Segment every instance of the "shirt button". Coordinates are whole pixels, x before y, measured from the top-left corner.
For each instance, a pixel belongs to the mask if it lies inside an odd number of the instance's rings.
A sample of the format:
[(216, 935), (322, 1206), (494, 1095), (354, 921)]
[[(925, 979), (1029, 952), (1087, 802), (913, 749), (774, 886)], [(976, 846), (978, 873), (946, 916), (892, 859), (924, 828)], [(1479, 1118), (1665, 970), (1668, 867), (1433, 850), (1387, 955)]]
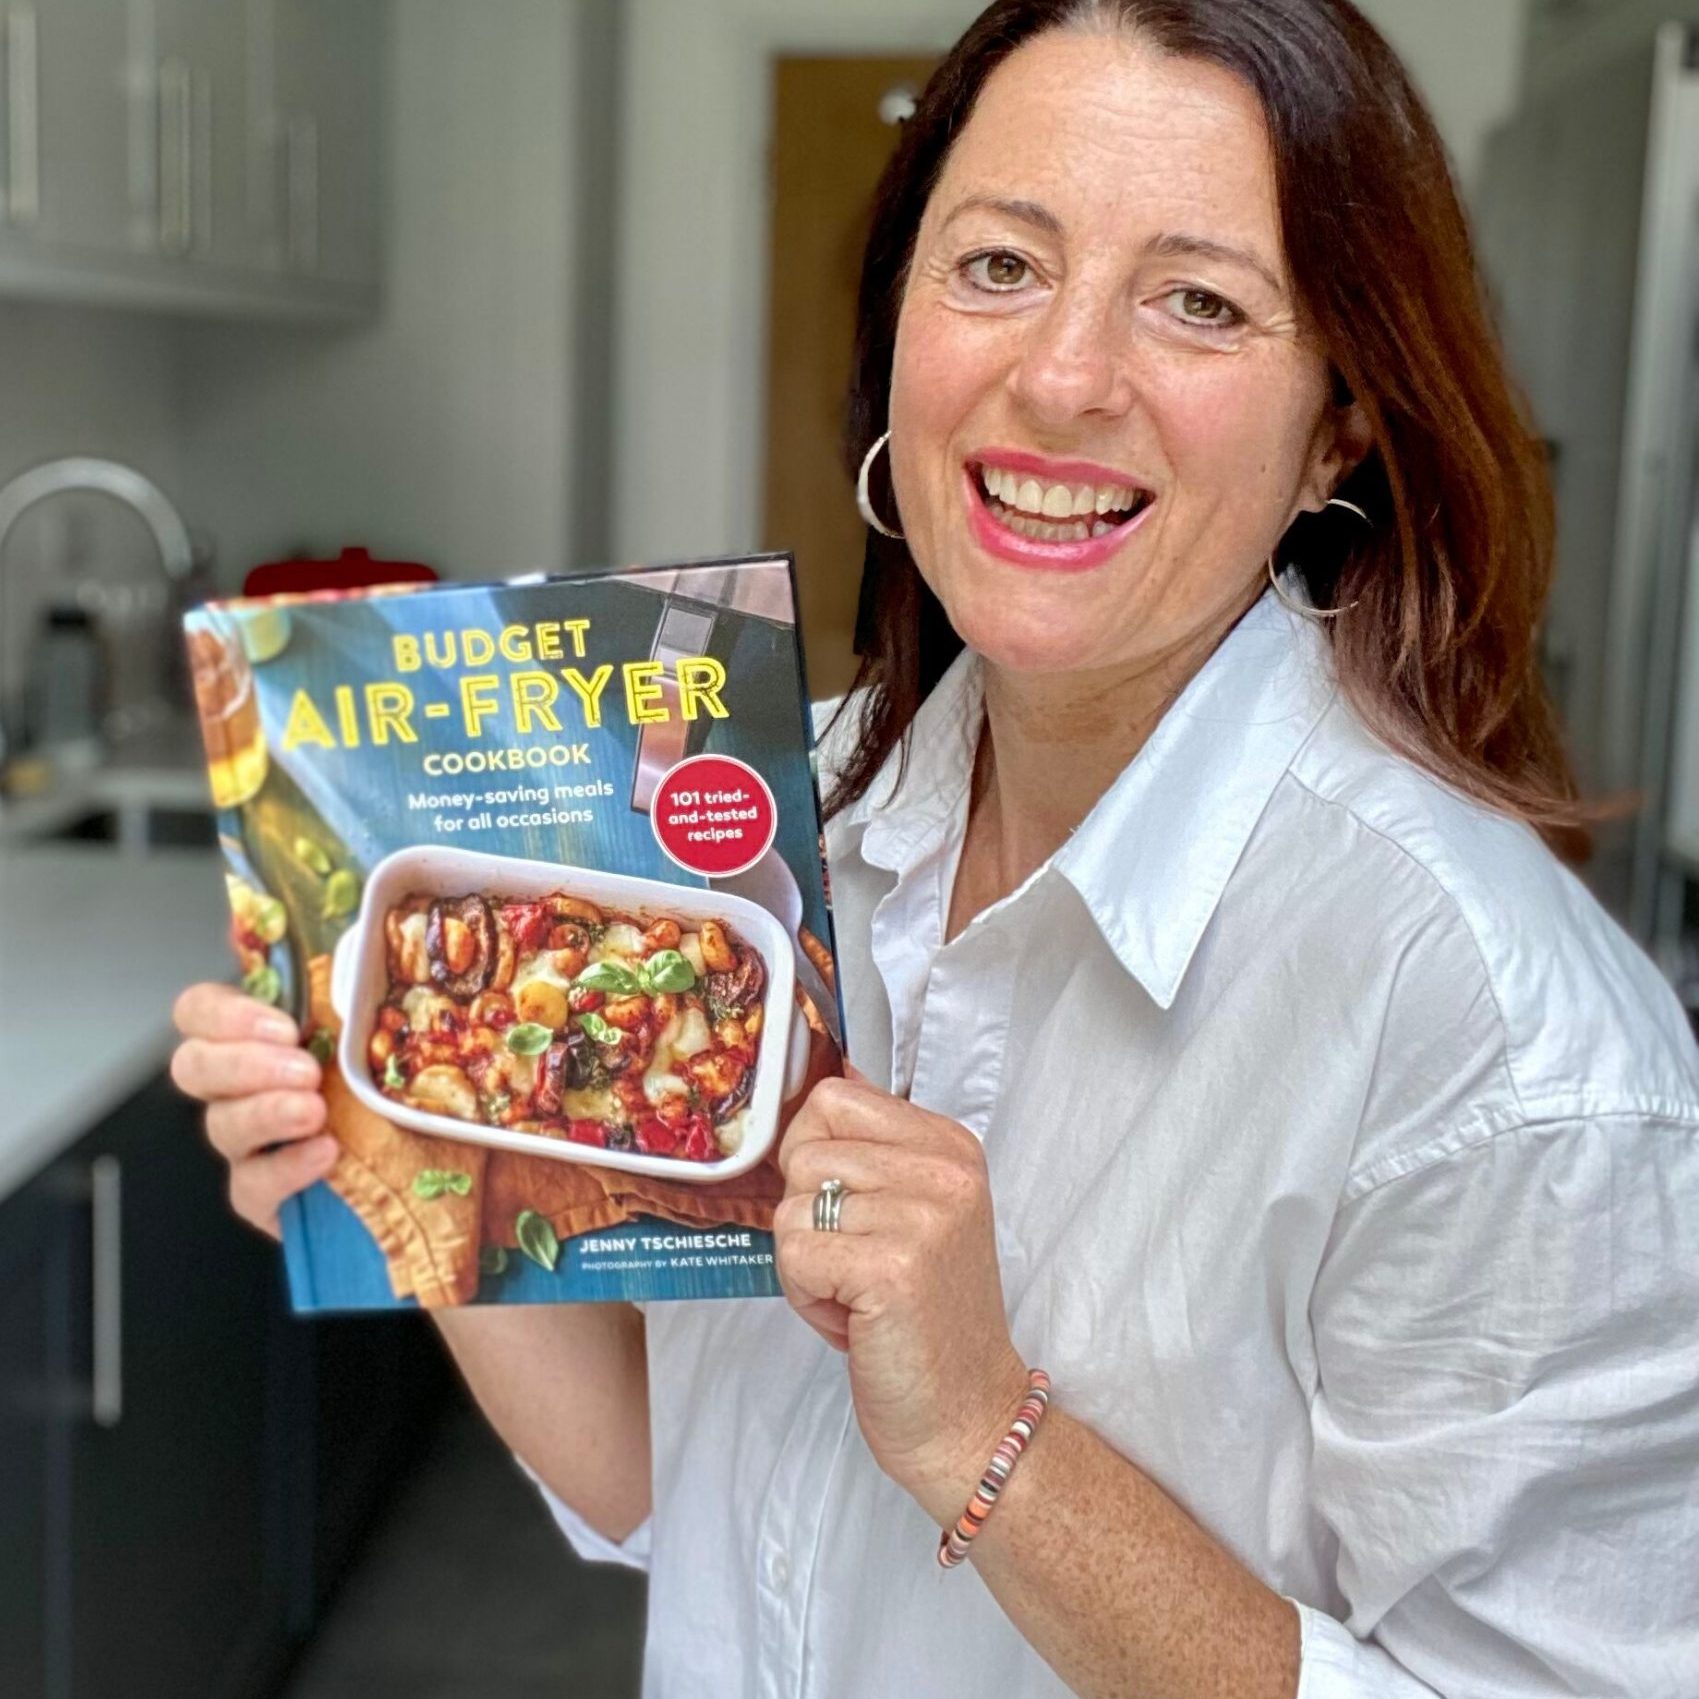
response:
[(768, 1566), (769, 1579), (775, 1588), (782, 1589), (788, 1585), (790, 1578), (790, 1567), (787, 1557), (781, 1552), (776, 1552), (769, 1555)]

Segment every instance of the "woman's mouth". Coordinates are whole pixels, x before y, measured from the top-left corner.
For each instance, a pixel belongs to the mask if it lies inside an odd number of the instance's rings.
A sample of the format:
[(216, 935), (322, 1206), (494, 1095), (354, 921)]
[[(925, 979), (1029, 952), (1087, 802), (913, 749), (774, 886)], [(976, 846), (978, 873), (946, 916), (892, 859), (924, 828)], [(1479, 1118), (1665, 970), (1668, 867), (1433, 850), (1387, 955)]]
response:
[(1074, 569), (1096, 565), (1113, 553), (1155, 501), (1154, 492), (1136, 485), (1048, 479), (1029, 471), (987, 464), (970, 464), (964, 471), (972, 490), (971, 517), (976, 537), (991, 551), (1022, 565)]

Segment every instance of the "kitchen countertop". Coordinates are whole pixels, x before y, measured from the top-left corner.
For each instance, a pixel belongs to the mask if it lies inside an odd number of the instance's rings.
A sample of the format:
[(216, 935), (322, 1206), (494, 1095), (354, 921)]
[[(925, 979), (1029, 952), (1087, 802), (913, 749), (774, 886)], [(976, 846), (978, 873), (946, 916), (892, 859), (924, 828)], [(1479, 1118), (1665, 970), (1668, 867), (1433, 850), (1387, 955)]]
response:
[(195, 980), (230, 977), (232, 969), (218, 855), (211, 851), (158, 850), (139, 855), (97, 845), (53, 843), (0, 849), (0, 1171), (0, 1199), (10, 1194), (98, 1123), (166, 1064), (172, 1044), (171, 1008), (178, 991)]

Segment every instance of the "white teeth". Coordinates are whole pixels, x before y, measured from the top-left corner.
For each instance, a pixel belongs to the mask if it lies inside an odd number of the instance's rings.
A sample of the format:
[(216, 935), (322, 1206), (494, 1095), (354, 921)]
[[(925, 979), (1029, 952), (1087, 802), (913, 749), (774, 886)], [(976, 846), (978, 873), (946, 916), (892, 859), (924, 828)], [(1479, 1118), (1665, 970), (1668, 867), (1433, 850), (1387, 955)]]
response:
[(988, 495), (1010, 507), (1039, 518), (1058, 520), (1132, 511), (1141, 502), (1141, 492), (1126, 486), (1098, 487), (1087, 485), (1044, 484), (1033, 478), (1021, 479), (1014, 471), (985, 465), (980, 468), (980, 479)]
[[(1046, 542), (1079, 542), (1108, 534), (1154, 499), (1148, 493), (1129, 486), (1096, 487), (1040, 484), (1036, 479), (1021, 479), (1011, 470), (982, 465), (978, 472), (987, 495), (998, 504), (999, 521), (1023, 536)], [(1103, 516), (1116, 515), (1114, 522)]]

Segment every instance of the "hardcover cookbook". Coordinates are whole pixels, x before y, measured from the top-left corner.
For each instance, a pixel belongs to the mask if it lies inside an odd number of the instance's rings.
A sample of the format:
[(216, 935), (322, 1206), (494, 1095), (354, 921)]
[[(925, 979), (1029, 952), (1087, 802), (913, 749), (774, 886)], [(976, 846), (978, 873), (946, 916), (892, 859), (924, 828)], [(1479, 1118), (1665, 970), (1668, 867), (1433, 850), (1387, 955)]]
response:
[(331, 591), (212, 603), (186, 616), (186, 634), (224, 860), (242, 987), (294, 1015), (320, 1064), (338, 1159), (329, 1177), (286, 1205), (282, 1227), (292, 1300), (297, 1311), (777, 1294), (770, 1225), (783, 1185), (776, 1160), (783, 1128), (815, 1079), (841, 1069), (841, 1028), (808, 710), (789, 557), (763, 556), (493, 584)]

